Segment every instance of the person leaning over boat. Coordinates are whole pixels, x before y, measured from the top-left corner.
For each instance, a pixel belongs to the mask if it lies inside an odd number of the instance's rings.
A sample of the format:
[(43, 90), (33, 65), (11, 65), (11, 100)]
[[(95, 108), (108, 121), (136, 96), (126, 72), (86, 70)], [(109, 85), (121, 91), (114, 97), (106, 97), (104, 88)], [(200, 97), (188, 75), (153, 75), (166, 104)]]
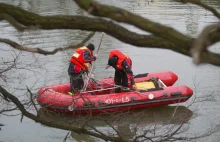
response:
[[(108, 69), (111, 65), (115, 70), (114, 81), (116, 85), (121, 85), (123, 91), (130, 91), (128, 83), (129, 79), (131, 83), (133, 89), (136, 90), (135, 81), (134, 83), (133, 73), (131, 69), (132, 69), (132, 62), (130, 58), (125, 54), (118, 50), (112, 50), (109, 54), (108, 65), (107, 63), (106, 69)], [(114, 91), (116, 92), (120, 92), (120, 88), (118, 88)]]
[(68, 73), (70, 77), (70, 87), (69, 94), (75, 93), (80, 91), (83, 88), (84, 84), (83, 77), (83, 73), (87, 72), (88, 74), (88, 63), (92, 64), (90, 63), (94, 61), (95, 61), (97, 57), (96, 54), (94, 57), (93, 52), (95, 50), (95, 46), (91, 43), (86, 46), (76, 49), (74, 53), (70, 59), (70, 65), (69, 63)]

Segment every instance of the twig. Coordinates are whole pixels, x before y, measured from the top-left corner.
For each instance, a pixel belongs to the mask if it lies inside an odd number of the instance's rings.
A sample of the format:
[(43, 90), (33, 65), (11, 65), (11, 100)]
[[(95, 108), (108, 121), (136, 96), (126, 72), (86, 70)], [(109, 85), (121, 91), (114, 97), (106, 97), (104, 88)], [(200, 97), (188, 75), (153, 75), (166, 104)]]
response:
[(63, 141), (64, 142), (66, 142), (67, 138), (69, 138), (69, 132), (68, 132), (65, 137)]
[(70, 45), (66, 47), (61, 48), (57, 48), (51, 51), (44, 50), (39, 48), (31, 48), (25, 47), (15, 42), (8, 39), (0, 38), (0, 42), (1, 42), (5, 43), (9, 45), (15, 49), (19, 50), (33, 53), (37, 53), (45, 55), (51, 55), (56, 53), (60, 51), (62, 51), (70, 49), (74, 49), (79, 47), (83, 45), (90, 39), (94, 36), (94, 32), (93, 32), (89, 34), (81, 43), (73, 45)]
[(38, 111), (38, 110), (33, 100), (33, 94), (29, 89), (26, 85), (26, 87), (31, 96), (31, 98), (30, 98), (33, 105), (36, 111), (37, 113)]

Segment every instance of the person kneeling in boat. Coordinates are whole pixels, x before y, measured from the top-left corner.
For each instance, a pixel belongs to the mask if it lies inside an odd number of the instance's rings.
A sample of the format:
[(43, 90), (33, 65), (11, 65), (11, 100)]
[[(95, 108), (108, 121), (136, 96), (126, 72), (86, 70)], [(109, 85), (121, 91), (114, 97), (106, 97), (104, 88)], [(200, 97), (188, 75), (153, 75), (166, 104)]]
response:
[(76, 49), (74, 53), (70, 59), (70, 65), (69, 63), (68, 73), (70, 77), (70, 87), (69, 94), (71, 94), (79, 92), (83, 87), (84, 86), (83, 75), (85, 72), (88, 73), (88, 63), (90, 63), (96, 60), (97, 56), (95, 55), (94, 57), (93, 52), (95, 50), (95, 46), (91, 43), (86, 46)]
[[(132, 62), (130, 58), (125, 54), (118, 50), (112, 50), (109, 54), (108, 65), (107, 63), (106, 69), (108, 69), (111, 65), (115, 70), (114, 81), (116, 86), (120, 85), (121, 86), (123, 91), (130, 91), (129, 84), (128, 86), (129, 79), (131, 83), (133, 89), (136, 90), (136, 87), (134, 82), (133, 73), (131, 69), (132, 67)], [(120, 88), (116, 88), (118, 89), (115, 89), (115, 93), (120, 92)]]

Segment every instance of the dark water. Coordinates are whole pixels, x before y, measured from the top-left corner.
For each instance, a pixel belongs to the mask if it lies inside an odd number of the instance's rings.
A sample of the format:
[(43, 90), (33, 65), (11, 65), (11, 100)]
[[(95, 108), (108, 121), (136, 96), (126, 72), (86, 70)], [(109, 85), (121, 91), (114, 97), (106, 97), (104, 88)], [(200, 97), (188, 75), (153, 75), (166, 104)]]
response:
[[(95, 69), (94, 76), (98, 78), (113, 76), (113, 69), (104, 70), (107, 62), (107, 58), (109, 51), (116, 48), (121, 50), (131, 57), (133, 62), (133, 70), (135, 74), (149, 72), (154, 72), (170, 70), (177, 74), (179, 78), (175, 85), (185, 84), (194, 90), (194, 97), (205, 97), (212, 94), (214, 101), (206, 101), (194, 103), (190, 108), (186, 108), (194, 99), (192, 98), (186, 103), (181, 104), (180, 112), (186, 112), (187, 116), (184, 120), (189, 128), (189, 133), (196, 134), (200, 134), (220, 123), (219, 116), (220, 102), (219, 98), (220, 90), (220, 72), (219, 68), (211, 65), (206, 65), (196, 66), (192, 63), (192, 59), (169, 50), (142, 48), (135, 47), (121, 42), (111, 36), (105, 35), (99, 52), (99, 58), (95, 64)], [(67, 73), (68, 61), (73, 52), (71, 50), (56, 54), (52, 56), (45, 56), (15, 51), (1, 42), (0, 57), (11, 61), (11, 56), (19, 55), (18, 67), (24, 69), (14, 70), (10, 72), (9, 84), (10, 88), (16, 96), (23, 97), (25, 96), (22, 91), (27, 85), (35, 93), (38, 88), (43, 86), (65, 82), (69, 80)], [(191, 5), (182, 5), (166, 0), (135, 0), (105, 0), (101, 3), (116, 5), (152, 20), (172, 27), (179, 31), (191, 36), (197, 36), (205, 26), (214, 23), (218, 21), (211, 13), (197, 6)], [(1, 38), (8, 38), (29, 47), (37, 47), (51, 50), (58, 47), (65, 47), (72, 43), (74, 44), (80, 41), (90, 33), (82, 31), (61, 30), (45, 31), (32, 31), (19, 33), (5, 21), (1, 21), (0, 26), (1, 30), (0, 34)], [(68, 132), (43, 126), (25, 118), (20, 124), (20, 116), (12, 117), (0, 116), (0, 123), (5, 125), (0, 132), (0, 141), (8, 142), (9, 141), (21, 141), (25, 142), (30, 140), (34, 142), (41, 141), (52, 142), (58, 142), (62, 141)], [(73, 15), (77, 14), (84, 15), (88, 15), (78, 8), (72, 0), (53, 0), (52, 4), (51, 0), (0, 0), (0, 2), (4, 2), (20, 6), (27, 10), (44, 15), (51, 15), (58, 14)], [(176, 108), (171, 106), (166, 108), (158, 108), (147, 111), (143, 117), (135, 117), (129, 114), (128, 118), (133, 118), (132, 125), (127, 125), (119, 126), (120, 121), (113, 124), (123, 131), (127, 132), (131, 126), (135, 125), (141, 127), (146, 127), (156, 124), (167, 123), (173, 112)], [(59, 116), (48, 115), (44, 112), (43, 114), (49, 119), (55, 120), (72, 119), (67, 116), (57, 117)], [(101, 38), (101, 33), (98, 33), (89, 41), (98, 46)], [(102, 125), (101, 122), (91, 122), (103, 131), (111, 131), (106, 125)], [(218, 141), (220, 138), (217, 133), (208, 138), (199, 141)], [(216, 0), (205, 1), (219, 10), (220, 2)], [(181, 122), (182, 113), (178, 112), (174, 118), (173, 123)], [(71, 133), (72, 138), (66, 141), (74, 141), (81, 138), (77, 134)], [(142, 33), (139, 29), (126, 25), (130, 30)], [(218, 45), (214, 45), (210, 50), (220, 52)], [(152, 112), (156, 112), (161, 117), (155, 117)], [(14, 92), (13, 88), (20, 89)], [(95, 140), (87, 137), (89, 141)], [(198, 101), (201, 99), (195, 99)]]

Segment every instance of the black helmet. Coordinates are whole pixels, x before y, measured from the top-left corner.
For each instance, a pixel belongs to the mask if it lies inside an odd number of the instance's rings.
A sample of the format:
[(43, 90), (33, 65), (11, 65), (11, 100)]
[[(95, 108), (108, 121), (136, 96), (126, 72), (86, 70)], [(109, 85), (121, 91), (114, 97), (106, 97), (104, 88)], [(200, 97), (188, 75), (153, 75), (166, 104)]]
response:
[(87, 48), (91, 50), (92, 51), (93, 51), (95, 50), (95, 46), (91, 43), (90, 42), (87, 46)]
[(114, 69), (116, 67), (118, 59), (116, 56), (114, 56), (108, 59), (108, 65), (113, 67)]

